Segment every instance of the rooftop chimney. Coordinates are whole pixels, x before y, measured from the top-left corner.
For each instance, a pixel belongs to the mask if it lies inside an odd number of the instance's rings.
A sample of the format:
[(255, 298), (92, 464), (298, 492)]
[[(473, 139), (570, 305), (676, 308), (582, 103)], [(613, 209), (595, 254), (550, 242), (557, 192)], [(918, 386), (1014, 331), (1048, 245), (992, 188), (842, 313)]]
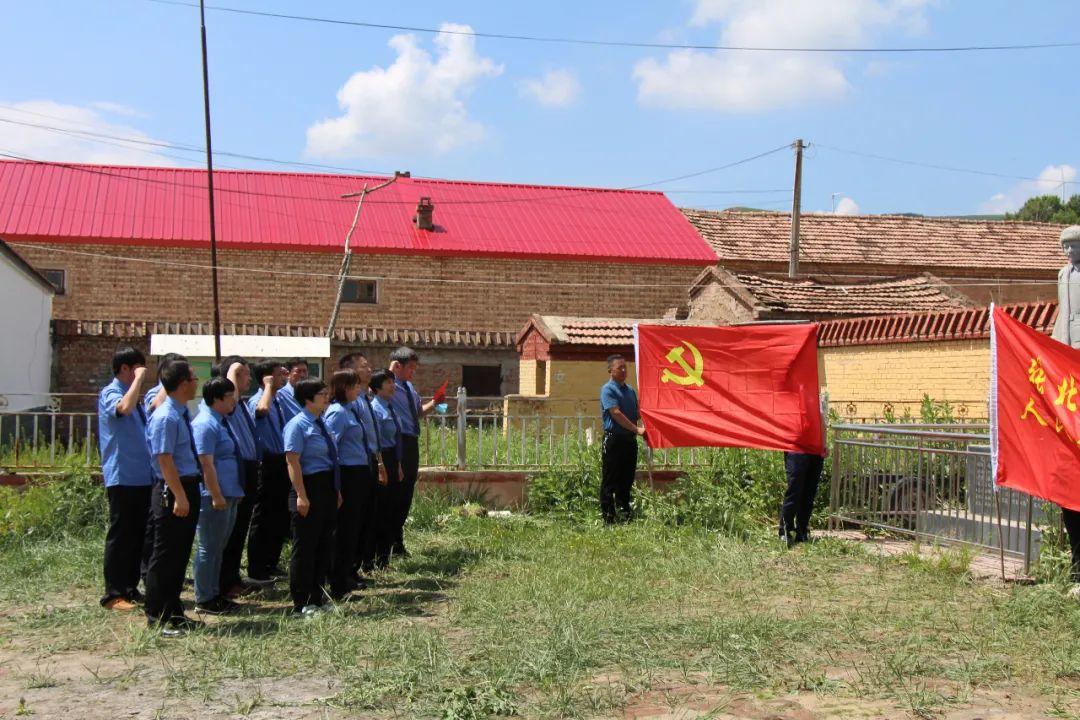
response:
[(433, 214), (434, 206), (430, 198), (425, 196), (420, 198), (416, 210), (416, 214), (414, 218), (414, 224), (417, 229), (430, 231), (434, 229), (433, 218)]
[(405, 170), (406, 171), (399, 170), (394, 171), (394, 178), (411, 178), (411, 171)]

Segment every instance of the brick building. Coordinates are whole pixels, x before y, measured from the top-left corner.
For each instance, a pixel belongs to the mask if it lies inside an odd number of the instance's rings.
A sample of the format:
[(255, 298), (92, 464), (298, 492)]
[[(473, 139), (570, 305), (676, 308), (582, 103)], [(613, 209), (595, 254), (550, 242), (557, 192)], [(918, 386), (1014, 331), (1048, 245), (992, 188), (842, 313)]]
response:
[[(856, 283), (863, 280), (931, 273), (979, 303), (995, 302), (1004, 304), (1056, 299), (1056, 271), (1066, 263), (1059, 241), (1062, 225), (1047, 223), (950, 219), (894, 215), (854, 216), (804, 214), (800, 223), (800, 272), (833, 283)], [(682, 209), (686, 216), (713, 248), (720, 264), (733, 272), (786, 277), (789, 261), (790, 213), (717, 211)]]
[[(685, 218), (661, 193), (433, 180), (403, 176), (366, 198), (351, 241), (352, 255), (336, 327), (328, 334), (344, 253), (344, 240), (357, 211), (357, 199), (340, 196), (383, 182), (387, 178), (246, 171), (215, 172), (222, 332), (239, 348), (290, 347), (286, 340), (329, 338), (324, 345), (293, 341), (292, 347), (327, 347), (311, 357), (315, 363), (360, 348), (380, 363), (397, 344), (413, 344), (425, 357), (417, 384), (427, 392), (447, 378), (452, 387), (464, 384), (472, 395), (495, 395), (517, 391), (517, 356), (513, 340), (523, 318), (534, 312), (593, 315), (613, 312), (653, 317), (682, 302), (690, 283), (716, 256)], [(48, 270), (60, 288), (54, 304), (54, 391), (83, 392), (97, 389), (107, 373), (107, 359), (120, 342), (158, 350), (212, 334), (205, 172), (190, 169), (1, 162), (0, 167), (0, 233), (38, 270)]]

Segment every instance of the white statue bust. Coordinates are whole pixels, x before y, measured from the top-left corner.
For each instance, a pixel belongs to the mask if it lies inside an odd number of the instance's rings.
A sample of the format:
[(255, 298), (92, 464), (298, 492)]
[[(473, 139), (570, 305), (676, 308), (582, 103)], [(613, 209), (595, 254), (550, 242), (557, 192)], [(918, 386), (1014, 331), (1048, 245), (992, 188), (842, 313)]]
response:
[(1058, 276), (1058, 313), (1052, 335), (1054, 339), (1076, 348), (1080, 348), (1080, 224), (1064, 228), (1061, 234), (1061, 243), (1070, 263), (1060, 270)]

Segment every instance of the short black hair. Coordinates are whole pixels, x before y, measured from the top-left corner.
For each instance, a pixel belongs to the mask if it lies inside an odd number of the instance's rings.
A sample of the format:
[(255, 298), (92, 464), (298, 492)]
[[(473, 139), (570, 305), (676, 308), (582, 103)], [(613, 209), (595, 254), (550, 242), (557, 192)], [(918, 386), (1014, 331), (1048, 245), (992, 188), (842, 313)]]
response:
[(309, 368), (309, 364), (306, 359), (298, 357), (294, 357), (287, 360), (282, 364), (291, 372), (296, 366), (303, 365)]
[(393, 381), (393, 375), (387, 370), (379, 370), (373, 373), (369, 381), (369, 387), (373, 392), (378, 392), (385, 383), (387, 381)]
[(294, 395), (298, 404), (305, 406), (307, 402), (313, 401), (316, 395), (327, 387), (322, 380), (315, 378), (305, 378), (297, 383), (294, 388)]
[(193, 372), (189, 362), (182, 360), (174, 360), (162, 369), (159, 380), (167, 393), (172, 393), (184, 382), (190, 380), (193, 376)]
[(282, 366), (281, 362), (275, 359), (266, 359), (253, 365), (251, 370), (255, 380), (261, 384), (266, 375), (272, 375), (275, 369)]
[(204, 383), (202, 391), (204, 403), (210, 408), (217, 400), (223, 399), (227, 394), (236, 390), (235, 384), (227, 378), (218, 376), (210, 378)]
[(338, 363), (338, 369), (353, 369), (355, 366), (356, 360), (362, 358), (367, 359), (363, 352), (356, 351), (347, 354), (341, 357)]
[(184, 355), (177, 353), (170, 352), (164, 354), (158, 359), (157, 370), (159, 375), (168, 364), (177, 360), (186, 361), (187, 359)]
[(397, 362), (403, 365), (407, 364), (410, 362), (419, 362), (419, 357), (416, 351), (406, 346), (402, 346), (394, 350), (389, 357), (390, 362)]
[(130, 346), (125, 346), (119, 348), (115, 353), (112, 360), (112, 369), (114, 375), (119, 374), (123, 366), (146, 365), (146, 360), (145, 355), (139, 350)]
[(607, 357), (606, 361), (607, 365), (607, 369), (610, 371), (616, 361), (621, 360), (625, 361), (625, 357), (620, 354), (612, 354)]
[(211, 378), (218, 377), (227, 377), (228, 371), (234, 363), (240, 363), (244, 365), (249, 365), (246, 359), (237, 355), (232, 355), (224, 358), (217, 364), (212, 367), (210, 372)]

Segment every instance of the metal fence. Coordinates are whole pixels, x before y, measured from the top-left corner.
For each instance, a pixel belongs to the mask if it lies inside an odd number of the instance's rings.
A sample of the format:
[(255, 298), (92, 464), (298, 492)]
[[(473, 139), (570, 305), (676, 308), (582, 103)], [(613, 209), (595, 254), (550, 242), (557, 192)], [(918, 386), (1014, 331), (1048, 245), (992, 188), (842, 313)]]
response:
[(1042, 525), (1046, 522), (1041, 502), (1021, 492), (995, 487), (991, 470), (989, 425), (981, 424), (916, 425), (840, 424), (833, 426), (830, 520), (832, 526), (852, 525), (879, 529), (930, 540), (964, 544), (997, 550), (1024, 560), (1025, 573), (1029, 570), (1031, 559), (1038, 556)]
[[(469, 398), (463, 392), (449, 399), (444, 413), (432, 413), (423, 419), (420, 440), (421, 467), (466, 470), (533, 470), (552, 467), (569, 467), (588, 460), (603, 435), (599, 416), (506, 415), (500, 398)], [(21, 412), (0, 412), (0, 469), (20, 473), (49, 473), (77, 466), (96, 469), (100, 463), (97, 446), (98, 419), (95, 413), (25, 411)], [(642, 447), (641, 464), (660, 470), (686, 467), (708, 462), (716, 450), (705, 448), (650, 451)]]

